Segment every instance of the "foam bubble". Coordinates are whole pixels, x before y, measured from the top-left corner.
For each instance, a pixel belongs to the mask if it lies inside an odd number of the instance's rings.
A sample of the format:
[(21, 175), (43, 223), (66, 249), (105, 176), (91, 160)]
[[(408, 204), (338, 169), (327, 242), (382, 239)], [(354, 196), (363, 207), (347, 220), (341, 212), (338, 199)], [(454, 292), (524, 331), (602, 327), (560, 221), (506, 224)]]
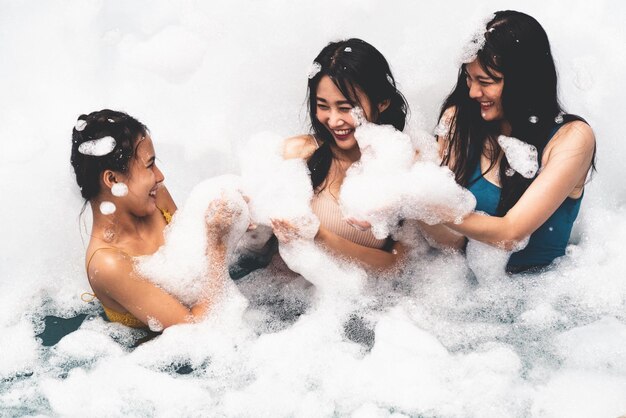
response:
[(537, 172), (539, 167), (538, 154), (536, 147), (530, 144), (528, 144), (516, 138), (500, 135), (498, 138), (498, 142), (502, 148), (512, 169), (516, 171), (526, 178), (533, 178)]
[(78, 119), (75, 125), (75, 130), (80, 132), (84, 130), (87, 125), (87, 121), (82, 119)]
[[(367, 122), (356, 128), (355, 135), (361, 151), (361, 159), (359, 164), (355, 164), (348, 170), (340, 191), (340, 202), (343, 216), (369, 222), (372, 226), (372, 233), (381, 240), (394, 232), (401, 219), (415, 219), (431, 224), (454, 221), (470, 212), (475, 207), (475, 199), (471, 193), (457, 185), (449, 169), (427, 159), (414, 161), (416, 152), (410, 137), (388, 125), (378, 125)], [(434, 139), (430, 137), (429, 145), (434, 146)]]
[(314, 78), (321, 70), (322, 68), (320, 63), (314, 61), (311, 65), (309, 71), (308, 69), (307, 77), (310, 79)]
[(476, 59), (479, 51), (484, 47), (486, 40), (485, 35), (487, 23), (492, 20), (496, 16), (493, 14), (482, 20), (478, 27), (466, 43), (463, 48), (459, 60), (459, 64), (466, 64), (470, 63)]
[(127, 195), (128, 193), (128, 188), (126, 184), (121, 182), (119, 182), (114, 184), (111, 188), (111, 192), (114, 196), (119, 197), (123, 197)]
[(106, 136), (101, 138), (87, 141), (80, 144), (78, 150), (81, 154), (98, 157), (106, 155), (112, 152), (116, 146), (116, 142), (114, 138), (110, 136)]
[(147, 320), (149, 329), (154, 332), (159, 332), (163, 331), (164, 328), (162, 323), (157, 319), (153, 317), (149, 316), (148, 315)]
[(104, 215), (109, 215), (113, 214), (116, 210), (116, 207), (114, 203), (109, 201), (104, 201), (100, 203), (99, 208), (100, 212)]

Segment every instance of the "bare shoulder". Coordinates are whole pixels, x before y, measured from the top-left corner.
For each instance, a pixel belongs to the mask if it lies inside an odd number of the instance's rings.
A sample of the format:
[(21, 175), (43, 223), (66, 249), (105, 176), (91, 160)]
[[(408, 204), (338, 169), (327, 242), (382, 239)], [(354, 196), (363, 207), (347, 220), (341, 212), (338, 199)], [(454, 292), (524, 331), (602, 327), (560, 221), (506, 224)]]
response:
[(560, 149), (574, 149), (592, 153), (595, 148), (596, 141), (594, 133), (591, 127), (585, 122), (577, 120), (566, 124), (559, 129), (552, 140), (548, 144), (547, 148), (555, 150)]
[(452, 120), (456, 113), (456, 106), (451, 106), (444, 111), (441, 118), (439, 120), (449, 124)]
[(88, 255), (89, 259), (88, 268), (88, 274), (90, 282), (95, 288), (100, 288), (107, 287), (112, 283), (119, 282), (119, 279), (129, 275), (133, 270), (133, 260), (128, 254), (116, 248), (108, 247), (101, 247), (96, 249)]
[(301, 158), (307, 160), (315, 151), (318, 148), (316, 140), (312, 135), (301, 135), (286, 139), (284, 142), (283, 151), (283, 159), (290, 159)]

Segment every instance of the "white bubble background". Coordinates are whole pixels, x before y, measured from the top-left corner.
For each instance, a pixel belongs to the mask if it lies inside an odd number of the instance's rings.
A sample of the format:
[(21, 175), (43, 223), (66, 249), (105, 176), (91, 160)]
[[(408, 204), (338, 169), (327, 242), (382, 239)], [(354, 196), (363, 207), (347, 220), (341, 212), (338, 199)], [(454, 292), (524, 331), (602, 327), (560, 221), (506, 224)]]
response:
[[(626, 412), (626, 260), (623, 247), (626, 240), (626, 187), (622, 181), (626, 147), (622, 139), (626, 30), (626, 5), (611, 1), (448, 2), (444, 4), (403, 1), (384, 3), (371, 0), (337, 2), (234, 1), (230, 2), (85, 0), (36, 2), (1, 0), (0, 12), (0, 193), (2, 200), (0, 263), (0, 415), (132, 416), (391, 416), (457, 416), (616, 417)], [(393, 280), (369, 282), (347, 326), (333, 320), (333, 310), (317, 303), (314, 289), (301, 279), (286, 281), (283, 271), (258, 272), (236, 285), (251, 303), (243, 318), (234, 311), (206, 324), (168, 329), (161, 337), (134, 350), (127, 348), (135, 333), (96, 317), (52, 348), (44, 348), (36, 338), (43, 315), (71, 316), (78, 312), (97, 313), (97, 304), (82, 303), (79, 294), (89, 289), (83, 270), (89, 215), (78, 218), (82, 203), (69, 162), (71, 130), (80, 114), (103, 108), (123, 109), (150, 127), (167, 184), (177, 202), (183, 203), (194, 185), (211, 176), (238, 171), (238, 151), (251, 136), (268, 131), (285, 137), (306, 131), (306, 74), (319, 50), (330, 40), (356, 36), (369, 41), (386, 56), (413, 112), (411, 126), (434, 129), (439, 106), (457, 78), (457, 59), (466, 39), (486, 14), (505, 8), (520, 9), (536, 17), (548, 32), (558, 66), (563, 103), (569, 111), (586, 117), (598, 138), (598, 172), (588, 186), (567, 256), (549, 273), (512, 280), (505, 278), (481, 286), (471, 279), (462, 257), (427, 253)], [(174, 373), (175, 365), (185, 363), (195, 370), (186, 376)]]

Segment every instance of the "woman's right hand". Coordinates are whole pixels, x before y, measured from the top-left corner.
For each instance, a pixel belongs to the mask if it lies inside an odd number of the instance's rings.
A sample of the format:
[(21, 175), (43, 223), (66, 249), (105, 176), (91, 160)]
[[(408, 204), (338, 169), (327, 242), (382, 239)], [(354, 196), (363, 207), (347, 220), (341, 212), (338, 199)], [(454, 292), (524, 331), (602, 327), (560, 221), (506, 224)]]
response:
[(235, 220), (241, 213), (241, 209), (236, 205), (231, 204), (223, 195), (220, 198), (215, 200), (210, 203), (205, 214), (205, 219), (208, 238), (217, 239), (221, 238), (228, 233)]

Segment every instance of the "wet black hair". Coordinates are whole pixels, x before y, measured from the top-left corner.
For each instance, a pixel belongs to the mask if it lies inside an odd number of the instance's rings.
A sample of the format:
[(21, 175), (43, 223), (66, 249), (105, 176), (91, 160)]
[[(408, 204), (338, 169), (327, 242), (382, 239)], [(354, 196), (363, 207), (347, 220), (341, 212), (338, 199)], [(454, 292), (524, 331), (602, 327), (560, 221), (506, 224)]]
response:
[[(110, 170), (124, 173), (128, 172), (131, 160), (134, 156), (137, 142), (148, 134), (148, 128), (136, 119), (122, 112), (106, 109), (79, 116), (77, 123), (72, 132), (71, 163), (75, 173), (77, 183), (80, 188), (82, 197), (87, 201), (97, 196), (100, 191), (100, 174), (106, 170)], [(79, 151), (80, 145), (88, 141), (106, 137), (111, 136), (115, 141), (115, 146), (111, 152), (105, 155), (99, 156), (86, 155)], [(80, 130), (76, 128), (84, 124), (84, 129)]]
[[(496, 73), (500, 73), (504, 79), (502, 102), (504, 117), (512, 127), (512, 136), (536, 147), (541, 156), (557, 125), (583, 119), (577, 116), (564, 114), (558, 98), (557, 73), (547, 34), (537, 20), (526, 14), (515, 11), (498, 11), (485, 27), (484, 36), (485, 44), (477, 51), (477, 59), (483, 70), (496, 81), (502, 80)], [(466, 64), (462, 64), (459, 71), (457, 83), (452, 92), (446, 99), (441, 109), (440, 118), (450, 109), (454, 109), (450, 125), (448, 148), (442, 163), (446, 165), (450, 163), (450, 157), (454, 156), (451, 167), (458, 183), (466, 187), (470, 185), (475, 168), (480, 162), (485, 142), (491, 142), (493, 154), (489, 156), (491, 162), (490, 169), (496, 164), (498, 155), (497, 138), (500, 132), (500, 121), (487, 122), (482, 119), (479, 103), (469, 97), (469, 89), (467, 82)], [(510, 166), (505, 156), (501, 159), (499, 171), (502, 191), (497, 213), (501, 217), (517, 202), (533, 180), (525, 178), (518, 173), (511, 176), (505, 175)], [(558, 122), (560, 114), (564, 120)]]
[[(318, 55), (314, 61), (320, 68), (319, 72), (309, 79), (308, 86), (308, 107), (312, 131), (316, 138), (321, 141), (321, 145), (309, 159), (308, 164), (314, 189), (321, 185), (328, 175), (333, 157), (331, 146), (334, 142), (333, 136), (316, 117), (317, 103), (316, 92), (321, 78), (328, 75), (340, 91), (353, 106), (361, 106), (358, 99), (357, 91), (363, 93), (368, 99), (372, 107), (372, 120), (378, 124), (388, 124), (400, 131), (404, 129), (409, 108), (404, 96), (398, 90), (393, 75), (385, 58), (375, 47), (360, 39), (353, 38), (346, 40), (329, 43)], [(389, 107), (379, 114), (377, 105), (389, 99)]]

